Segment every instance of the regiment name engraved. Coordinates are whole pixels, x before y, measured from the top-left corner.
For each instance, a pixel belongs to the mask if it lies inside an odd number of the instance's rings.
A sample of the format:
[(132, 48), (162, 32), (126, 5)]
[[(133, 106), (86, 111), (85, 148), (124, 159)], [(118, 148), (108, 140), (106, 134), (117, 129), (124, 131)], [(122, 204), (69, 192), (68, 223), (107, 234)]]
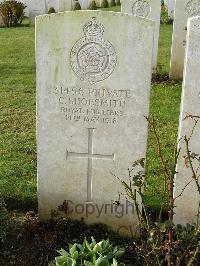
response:
[(59, 112), (65, 116), (65, 120), (70, 121), (87, 123), (88, 124), (93, 123), (114, 124), (118, 124), (119, 121), (128, 115), (127, 113), (127, 109), (130, 105), (132, 101), (133, 95), (133, 91), (130, 89), (112, 89), (104, 87), (97, 88), (91, 87), (79, 87), (71, 86), (67, 87), (58, 86), (52, 89), (57, 100)]

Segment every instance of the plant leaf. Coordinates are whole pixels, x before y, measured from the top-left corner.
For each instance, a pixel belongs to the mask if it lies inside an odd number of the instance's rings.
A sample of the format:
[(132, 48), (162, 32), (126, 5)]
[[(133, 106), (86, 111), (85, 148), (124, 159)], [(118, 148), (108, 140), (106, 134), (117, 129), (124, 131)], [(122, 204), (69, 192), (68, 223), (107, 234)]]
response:
[(84, 242), (86, 247), (90, 252), (92, 250), (90, 246), (90, 245), (86, 239), (85, 240)]
[(124, 248), (120, 248), (119, 250), (118, 248), (118, 251), (114, 253), (114, 257), (117, 258), (118, 258), (124, 255), (125, 251), (125, 249)]
[(58, 251), (57, 251), (61, 256), (65, 256), (68, 257), (69, 255), (69, 253), (65, 250), (62, 248)]
[(92, 238), (92, 243), (93, 247), (96, 245), (96, 241), (92, 235), (91, 240)]
[(79, 252), (76, 250), (72, 255), (72, 259), (74, 259), (76, 261), (77, 260), (79, 256)]
[(91, 262), (87, 261), (84, 261), (84, 265), (87, 266), (94, 266)]
[(76, 250), (76, 242), (70, 249), (70, 254), (73, 255), (73, 254)]
[(110, 266), (109, 262), (107, 258), (108, 257), (102, 257), (102, 256), (98, 258), (95, 263), (95, 266)]
[(114, 258), (113, 257), (113, 262), (111, 266), (118, 266), (117, 260)]

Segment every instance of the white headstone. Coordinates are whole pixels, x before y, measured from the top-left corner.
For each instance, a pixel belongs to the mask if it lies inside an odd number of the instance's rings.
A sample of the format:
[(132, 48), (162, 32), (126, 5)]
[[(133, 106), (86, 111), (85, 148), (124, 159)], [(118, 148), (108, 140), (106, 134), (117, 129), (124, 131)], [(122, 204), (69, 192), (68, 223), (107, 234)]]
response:
[(26, 8), (25, 9), (25, 16), (27, 16), (28, 18), (29, 14), (30, 4), (30, 0), (22, 0), (18, 1), (23, 3), (24, 5), (25, 3)]
[(72, 0), (59, 0), (59, 12), (67, 11), (71, 11), (72, 9)]
[(80, 0), (79, 2), (81, 6), (82, 10), (87, 10), (89, 6), (89, 2), (90, 4), (89, 0)]
[(47, 9), (46, 0), (30, 0), (29, 18), (30, 24), (31, 25), (35, 25), (35, 17), (47, 13)]
[(168, 12), (168, 16), (169, 18), (174, 19), (174, 12), (175, 0), (164, 0), (164, 5)]
[(164, 0), (164, 4), (167, 8), (168, 7), (169, 1), (170, 0)]
[[(93, 0), (79, 0), (80, 5), (81, 3), (81, 7), (83, 10), (87, 10), (88, 9), (90, 5)], [(97, 7), (101, 7), (101, 4), (102, 0), (95, 0), (95, 2), (97, 6)], [(109, 2), (110, 0), (107, 1)]]
[(55, 10), (55, 12), (58, 12), (59, 10), (59, 0), (46, 0), (47, 11), (47, 13), (52, 6)]
[[(71, 5), (70, 8), (65, 10), (65, 2), (67, 1), (64, 0), (59, 0), (59, 12), (63, 12), (67, 10), (71, 11)], [(67, 2), (71, 3), (71, 1), (69, 1)]]
[[(185, 119), (187, 115), (200, 116), (200, 111), (199, 107), (200, 101), (200, 30), (200, 17), (198, 17), (189, 19), (188, 24), (187, 42), (183, 85), (182, 100), (179, 133), (179, 139), (185, 136), (190, 137), (195, 122), (190, 118)], [(175, 203), (176, 207), (175, 212), (175, 222), (181, 224), (192, 223), (197, 221), (198, 205), (199, 207), (200, 196), (197, 192), (197, 187), (194, 180), (192, 177), (192, 171), (188, 164), (185, 141), (184, 139), (180, 142), (179, 146), (181, 150), (177, 166), (177, 173), (175, 183), (175, 197), (181, 194), (182, 190), (185, 189), (181, 196), (177, 198)], [(200, 125), (198, 122), (196, 127), (189, 143), (189, 149), (192, 153), (200, 155)], [(198, 163), (193, 160), (194, 169), (196, 171)], [(198, 170), (197, 175), (200, 174)], [(200, 179), (198, 181), (200, 185)]]
[(156, 22), (155, 24), (154, 39), (154, 43), (153, 60), (152, 65), (153, 63), (153, 72), (156, 73), (157, 63), (158, 44), (159, 38), (160, 22), (161, 4), (160, 0), (123, 0), (122, 3), (122, 12), (139, 16), (150, 19)]
[(114, 175), (128, 181), (128, 169), (134, 161), (145, 157), (146, 153), (147, 133), (147, 125), (144, 115), (148, 115), (151, 74), (151, 63), (153, 44), (153, 34), (154, 22), (122, 13), (94, 11), (61, 12), (52, 16), (47, 15), (38, 17), (36, 21), (36, 55), (37, 77), (37, 133), (38, 155), (38, 185), (39, 215), (41, 219), (49, 218), (52, 210), (56, 210), (66, 199), (69, 209), (68, 216), (72, 218), (84, 218), (87, 223), (100, 222), (105, 223), (116, 229), (123, 229), (136, 222), (136, 215), (132, 213), (132, 207), (122, 196), (120, 207), (112, 204), (118, 197), (118, 193), (123, 191), (121, 183)]
[(200, 1), (198, 0), (176, 0), (175, 4), (174, 19), (173, 33), (172, 44), (171, 60), (170, 67), (170, 78), (173, 79), (182, 79), (183, 77), (184, 60), (185, 52), (186, 39), (187, 25), (187, 21), (189, 17), (197, 16), (199, 14), (200, 16)]
[(175, 0), (169, 0), (168, 3), (168, 16), (170, 19), (174, 19), (174, 14)]

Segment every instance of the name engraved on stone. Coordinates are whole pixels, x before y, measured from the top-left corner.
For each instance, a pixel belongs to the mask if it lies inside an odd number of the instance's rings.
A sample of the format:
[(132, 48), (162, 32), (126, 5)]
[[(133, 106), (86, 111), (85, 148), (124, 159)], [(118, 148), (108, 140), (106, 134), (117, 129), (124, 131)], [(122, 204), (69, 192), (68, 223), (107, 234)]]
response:
[(200, 15), (200, 0), (190, 0), (187, 4), (185, 9), (187, 14), (191, 17), (193, 16), (197, 16)]
[(83, 30), (85, 36), (80, 39), (76, 42), (72, 48), (70, 56), (71, 66), (76, 76), (80, 78), (80, 80), (89, 82), (91, 84), (107, 79), (111, 75), (115, 68), (117, 61), (117, 56), (114, 48), (112, 44), (108, 41), (103, 39), (104, 30), (104, 26), (100, 23), (99, 23), (94, 16), (91, 21), (90, 21), (84, 25)]
[(87, 202), (91, 202), (92, 200), (92, 168), (93, 160), (97, 159), (108, 160), (114, 160), (115, 157), (114, 154), (110, 155), (96, 154), (94, 154), (93, 149), (93, 135), (95, 128), (88, 128), (88, 151), (87, 153), (69, 152), (67, 149), (66, 154), (66, 159), (70, 158), (85, 159), (85, 158), (88, 159), (87, 174)]
[(66, 120), (78, 122), (81, 121), (88, 124), (93, 123), (114, 124), (118, 124), (120, 118), (122, 119), (126, 117), (127, 113), (126, 111), (131, 99), (133, 95), (133, 91), (129, 89), (112, 89), (104, 87), (97, 88), (91, 87), (82, 87), (72, 86), (66, 87), (58, 86), (52, 89), (57, 96), (57, 99), (61, 113), (65, 115)]
[(146, 0), (136, 0), (138, 1), (134, 1), (134, 3), (132, 5), (132, 11), (133, 15), (141, 16), (142, 17), (146, 17), (144, 18), (148, 17), (151, 11), (151, 7), (148, 1)]

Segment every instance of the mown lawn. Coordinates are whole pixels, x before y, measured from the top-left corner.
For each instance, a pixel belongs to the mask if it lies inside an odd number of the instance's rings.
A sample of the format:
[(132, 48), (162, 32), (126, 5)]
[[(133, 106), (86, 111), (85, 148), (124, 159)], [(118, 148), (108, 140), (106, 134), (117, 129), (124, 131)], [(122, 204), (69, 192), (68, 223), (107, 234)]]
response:
[[(170, 168), (173, 164), (174, 150), (176, 146), (178, 126), (181, 92), (181, 82), (177, 82), (166, 80), (169, 72), (170, 55), (171, 51), (171, 45), (172, 25), (163, 24), (160, 29), (160, 34), (158, 56), (158, 79), (161, 81), (153, 82), (151, 91), (150, 108), (150, 115), (155, 117), (157, 130), (159, 134), (164, 156), (168, 162)], [(147, 158), (147, 179), (146, 200), (151, 208), (159, 208), (162, 204), (165, 208), (166, 204), (166, 191), (164, 177), (160, 165), (160, 161), (157, 155), (157, 148), (155, 138), (153, 134), (149, 131)]]
[[(34, 28), (26, 27), (27, 20), (24, 27), (5, 29), (0, 29), (0, 130), (0, 191), (10, 209), (31, 210), (37, 208), (36, 182), (36, 151), (35, 128), (35, 72), (34, 49)], [(181, 87), (179, 83), (165, 81), (153, 82), (151, 93), (151, 108), (150, 113), (155, 116), (165, 153), (171, 164), (173, 151), (176, 141), (180, 101)], [(148, 142), (147, 173), (148, 188), (146, 190), (146, 201), (151, 208), (157, 209), (161, 204), (165, 205), (166, 201), (166, 197), (163, 174), (160, 170), (159, 161), (156, 155), (155, 142), (152, 134), (150, 132)], [(158, 64), (158, 72), (159, 76), (166, 76), (169, 69), (170, 47), (171, 43), (172, 25), (161, 25)]]
[(36, 207), (36, 156), (35, 133), (35, 72), (34, 49), (34, 29), (27, 27), (18, 27), (20, 28), (0, 29), (0, 104), (0, 191), (9, 207), (17, 208), (17, 206), (31, 208), (33, 203)]

